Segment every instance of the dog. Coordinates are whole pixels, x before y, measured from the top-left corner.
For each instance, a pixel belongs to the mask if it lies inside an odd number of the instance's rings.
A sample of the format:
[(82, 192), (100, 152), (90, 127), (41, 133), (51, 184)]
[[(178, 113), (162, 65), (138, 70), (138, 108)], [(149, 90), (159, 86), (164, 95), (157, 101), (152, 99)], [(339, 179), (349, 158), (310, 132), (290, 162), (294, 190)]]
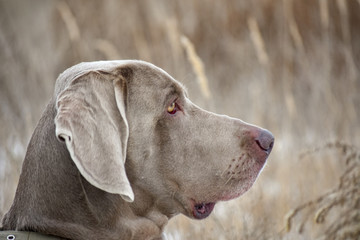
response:
[(180, 213), (195, 219), (203, 219), (210, 215), (216, 203), (236, 198), (244, 193), (252, 186), (263, 167), (274, 145), (274, 137), (269, 131), (234, 118), (205, 111), (191, 102), (184, 87), (163, 70), (147, 62), (131, 60), (81, 63), (68, 69), (58, 77), (54, 94), (46, 108), (33, 134), (28, 146), (14, 201), (10, 209), (3, 219), (3, 230), (13, 230), (39, 233), (67, 239), (162, 239), (164, 227), (170, 218)]

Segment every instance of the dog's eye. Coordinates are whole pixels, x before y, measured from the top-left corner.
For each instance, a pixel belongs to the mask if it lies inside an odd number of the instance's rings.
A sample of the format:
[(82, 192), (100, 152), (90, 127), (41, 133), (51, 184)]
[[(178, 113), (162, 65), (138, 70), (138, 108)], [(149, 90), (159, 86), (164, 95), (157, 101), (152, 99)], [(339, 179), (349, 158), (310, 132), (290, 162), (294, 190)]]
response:
[(175, 114), (177, 111), (177, 107), (175, 102), (173, 102), (168, 106), (167, 111), (169, 114)]

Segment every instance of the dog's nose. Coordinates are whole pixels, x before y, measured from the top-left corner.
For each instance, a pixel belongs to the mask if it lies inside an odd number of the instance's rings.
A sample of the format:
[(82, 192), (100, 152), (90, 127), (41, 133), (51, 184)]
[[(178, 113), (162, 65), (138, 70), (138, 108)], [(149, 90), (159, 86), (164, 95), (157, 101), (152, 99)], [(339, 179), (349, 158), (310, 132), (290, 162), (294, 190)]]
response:
[(273, 147), (274, 143), (274, 138), (273, 134), (270, 131), (266, 130), (261, 130), (261, 131), (258, 136), (258, 137), (255, 138), (255, 140), (258, 146), (264, 151), (269, 155)]

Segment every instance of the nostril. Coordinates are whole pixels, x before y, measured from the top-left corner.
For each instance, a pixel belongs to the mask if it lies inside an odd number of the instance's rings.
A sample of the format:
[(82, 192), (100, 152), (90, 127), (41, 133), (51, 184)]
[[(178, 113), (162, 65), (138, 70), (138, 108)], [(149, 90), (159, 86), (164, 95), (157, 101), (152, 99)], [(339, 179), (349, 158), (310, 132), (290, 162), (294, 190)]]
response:
[(263, 150), (269, 154), (271, 151), (273, 147), (274, 143), (274, 138), (271, 132), (270, 132), (266, 130), (262, 130), (259, 135), (255, 140), (258, 146)]

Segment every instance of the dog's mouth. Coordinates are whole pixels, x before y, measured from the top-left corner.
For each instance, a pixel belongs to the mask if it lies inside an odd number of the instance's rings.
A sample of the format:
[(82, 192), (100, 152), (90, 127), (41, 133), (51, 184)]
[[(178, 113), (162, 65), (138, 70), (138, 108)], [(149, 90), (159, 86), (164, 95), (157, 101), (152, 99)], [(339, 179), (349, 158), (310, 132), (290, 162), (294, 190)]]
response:
[(194, 218), (199, 219), (203, 219), (209, 216), (213, 210), (216, 203), (212, 202), (208, 203), (204, 203), (194, 204), (192, 209), (192, 213), (194, 217)]

